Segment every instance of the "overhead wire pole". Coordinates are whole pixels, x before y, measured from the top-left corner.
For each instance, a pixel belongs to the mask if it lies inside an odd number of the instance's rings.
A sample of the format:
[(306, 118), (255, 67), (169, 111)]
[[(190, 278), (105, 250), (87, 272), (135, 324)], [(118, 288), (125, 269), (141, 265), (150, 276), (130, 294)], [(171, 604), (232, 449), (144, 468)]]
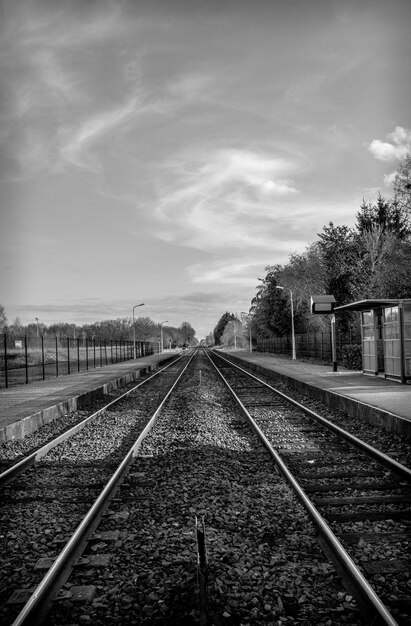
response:
[(135, 321), (134, 314), (135, 308), (142, 306), (144, 306), (144, 303), (142, 303), (134, 306), (132, 310), (133, 324), (133, 355), (134, 361), (136, 358), (136, 345), (135, 326)]

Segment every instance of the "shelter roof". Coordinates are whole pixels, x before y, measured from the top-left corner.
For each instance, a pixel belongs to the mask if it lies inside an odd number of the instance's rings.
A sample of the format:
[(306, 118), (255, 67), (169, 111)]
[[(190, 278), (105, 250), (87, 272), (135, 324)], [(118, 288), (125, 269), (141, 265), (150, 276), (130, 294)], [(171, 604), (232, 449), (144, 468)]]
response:
[(333, 310), (338, 311), (347, 310), (354, 311), (358, 311), (374, 309), (383, 307), (396, 306), (399, 304), (400, 299), (371, 299), (367, 300), (363, 300), (351, 303), (337, 307)]

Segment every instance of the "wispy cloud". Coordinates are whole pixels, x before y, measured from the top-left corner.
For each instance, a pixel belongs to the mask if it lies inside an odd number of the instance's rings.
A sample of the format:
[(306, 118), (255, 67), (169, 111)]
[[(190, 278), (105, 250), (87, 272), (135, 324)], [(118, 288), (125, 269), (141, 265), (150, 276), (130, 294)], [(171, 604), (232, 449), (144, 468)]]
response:
[(264, 265), (264, 259), (258, 264), (254, 258), (248, 261), (243, 259), (234, 258), (230, 259), (224, 258), (205, 263), (196, 264), (187, 269), (193, 283), (231, 284), (248, 285), (253, 286), (256, 281), (255, 275)]
[(141, 99), (137, 96), (133, 95), (123, 104), (109, 111), (102, 111), (97, 113), (82, 123), (76, 128), (65, 128), (59, 131), (60, 149), (60, 155), (63, 162), (87, 169), (99, 169), (96, 161), (90, 154), (90, 148), (101, 138), (128, 121), (138, 110), (138, 106)]
[(213, 75), (197, 71), (180, 75), (168, 83), (169, 92), (174, 97), (188, 103), (193, 102), (197, 102), (204, 99), (210, 99), (210, 94), (214, 91), (216, 82), (215, 75)]
[(392, 133), (387, 134), (388, 141), (383, 141), (376, 139), (371, 142), (369, 146), (369, 150), (376, 159), (383, 161), (393, 161), (404, 158), (407, 153), (411, 152), (411, 130), (398, 126), (397, 126)]
[(258, 218), (275, 219), (275, 204), (297, 194), (297, 189), (288, 175), (297, 169), (297, 165), (289, 159), (245, 150), (231, 149), (221, 149), (208, 152), (207, 159), (194, 153), (187, 154), (173, 171), (173, 188), (161, 190), (162, 199), (157, 206), (155, 214), (160, 225), (157, 234), (166, 241), (176, 241), (182, 244), (205, 250), (225, 248), (237, 248), (245, 245), (269, 247), (265, 231), (266, 225)]
[(41, 49), (32, 56), (32, 61), (36, 68), (36, 72), (47, 91), (48, 98), (62, 98), (68, 101), (74, 101), (78, 99), (82, 99), (83, 95), (78, 92), (76, 88), (76, 79), (69, 76), (69, 73), (64, 69), (60, 60), (56, 54), (49, 49)]

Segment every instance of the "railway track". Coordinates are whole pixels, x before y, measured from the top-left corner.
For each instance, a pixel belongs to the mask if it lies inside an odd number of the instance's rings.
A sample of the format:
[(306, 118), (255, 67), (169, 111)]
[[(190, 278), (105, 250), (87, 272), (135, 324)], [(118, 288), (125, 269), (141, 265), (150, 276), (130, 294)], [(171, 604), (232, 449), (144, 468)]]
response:
[[(208, 624), (319, 624), (402, 623), (403, 607), (394, 607), (398, 622), (388, 613), (376, 614), (359, 593), (358, 598), (363, 611), (374, 612), (362, 622), (354, 596), (356, 580), (347, 592), (337, 572), (318, 548), (318, 528), (283, 479), (257, 435), (244, 418), (241, 399), (234, 400), (219, 378), (207, 357), (198, 353), (180, 379), (144, 428), (141, 422), (136, 430), (140, 433), (120, 471), (121, 480), (104, 489), (104, 504), (90, 516), (88, 493), (94, 498), (103, 485), (103, 472), (119, 463), (108, 450), (90, 454), (90, 437), (70, 446), (71, 464), (62, 495), (60, 482), (52, 480), (65, 456), (52, 449), (42, 462), (49, 473), (40, 474), (39, 462), (5, 489), (4, 508), (15, 502), (2, 543), (37, 544), (36, 560), (39, 552), (53, 561), (38, 562), (36, 590), (27, 573), (34, 564), (34, 555), (19, 562), (29, 599), (24, 606), (8, 604), (2, 615), (6, 624), (39, 624), (52, 605), (46, 624)], [(299, 424), (294, 410), (285, 409), (265, 386), (261, 397), (254, 378), (251, 394), (247, 375), (241, 381), (226, 362), (223, 375), (229, 378), (265, 431), (264, 445), (273, 434), (288, 453), (288, 464), (300, 467), (295, 459), (302, 459), (307, 475), (298, 477), (309, 492), (310, 482), (317, 488), (319, 480), (326, 487), (328, 467), (319, 463), (325, 459), (325, 438), (311, 424)], [(38, 532), (23, 538), (12, 529), (26, 498), (32, 498), (29, 511), (39, 518)], [(130, 422), (137, 408), (130, 409), (126, 403), (108, 411), (114, 419), (97, 440), (110, 436), (110, 428)], [(72, 484), (88, 468), (93, 468), (80, 490), (87, 500), (83, 502)], [(87, 532), (70, 535), (74, 512), (80, 529), (85, 515), (89, 517)], [(20, 480), (32, 481), (41, 493), (16, 488)], [(56, 513), (58, 497), (68, 508)], [(14, 556), (2, 576), (16, 567)], [(400, 519), (395, 524), (404, 548)], [(323, 497), (330, 494), (317, 489), (313, 497)], [(281, 419), (276, 425), (273, 412), (279, 412)], [(24, 521), (20, 521), (20, 534), (24, 536)], [(315, 454), (314, 441), (320, 449), (321, 455)], [(101, 462), (91, 465), (90, 456)], [(348, 452), (340, 448), (340, 457)]]
[(267, 383), (224, 358), (213, 353), (212, 359), (246, 413), (262, 433), (278, 464), (315, 522), (320, 533), (323, 548), (336, 565), (347, 587), (359, 602), (370, 623), (408, 623), (411, 619), (410, 543), (411, 535), (411, 470), (290, 398)]
[[(185, 356), (173, 362), (158, 372), (133, 387), (82, 421), (5, 470), (0, 476), (0, 535), (2, 555), (0, 604), (3, 623), (35, 623), (41, 620), (53, 596), (68, 574), (73, 563), (82, 552), (86, 541), (128, 469), (132, 459), (132, 447), (188, 364), (191, 357)], [(51, 567), (47, 582), (32, 595), (43, 574)], [(16, 617), (25, 601), (27, 604), (20, 617)], [(100, 558), (100, 566), (106, 561)]]

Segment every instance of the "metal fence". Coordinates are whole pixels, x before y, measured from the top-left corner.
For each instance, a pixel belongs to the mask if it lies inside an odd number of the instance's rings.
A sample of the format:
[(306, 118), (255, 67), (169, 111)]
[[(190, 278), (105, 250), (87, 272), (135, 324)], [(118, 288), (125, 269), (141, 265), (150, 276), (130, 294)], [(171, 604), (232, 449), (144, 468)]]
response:
[[(332, 355), (332, 351), (331, 332), (319, 332), (313, 333), (295, 334), (296, 357), (302, 359), (307, 358), (329, 363), (333, 362)], [(255, 350), (262, 352), (269, 352), (288, 356), (292, 357), (292, 338), (290, 334), (289, 336), (275, 337), (267, 339), (257, 339)], [(354, 333), (347, 335), (337, 334), (336, 341), (337, 361), (341, 361), (341, 354), (344, 346), (348, 345), (361, 343), (361, 336)]]
[[(134, 358), (133, 341), (127, 340), (104, 340), (48, 336), (30, 337), (26, 336), (19, 338), (9, 337), (5, 333), (0, 340), (0, 388), (7, 388), (14, 385), (23, 384), (38, 380), (43, 380), (129, 360)], [(138, 341), (135, 346), (137, 358), (153, 354), (158, 348), (154, 343)]]

